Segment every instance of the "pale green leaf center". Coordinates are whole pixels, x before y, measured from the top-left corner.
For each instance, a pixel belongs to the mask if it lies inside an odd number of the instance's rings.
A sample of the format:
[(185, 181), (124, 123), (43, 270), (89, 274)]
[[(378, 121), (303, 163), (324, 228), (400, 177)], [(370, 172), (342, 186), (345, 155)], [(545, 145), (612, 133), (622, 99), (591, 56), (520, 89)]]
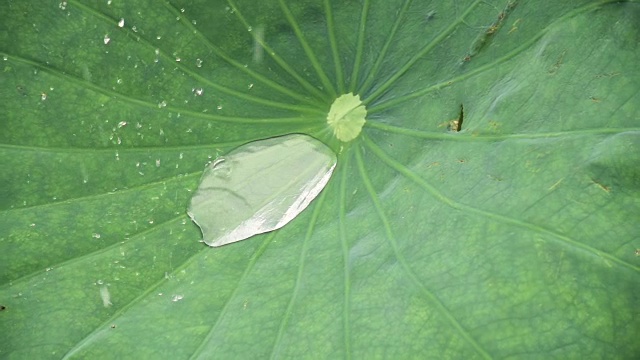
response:
[(366, 120), (367, 111), (359, 96), (349, 92), (338, 97), (332, 104), (327, 117), (327, 123), (332, 129), (334, 134), (340, 141), (347, 142), (353, 140), (359, 135)]

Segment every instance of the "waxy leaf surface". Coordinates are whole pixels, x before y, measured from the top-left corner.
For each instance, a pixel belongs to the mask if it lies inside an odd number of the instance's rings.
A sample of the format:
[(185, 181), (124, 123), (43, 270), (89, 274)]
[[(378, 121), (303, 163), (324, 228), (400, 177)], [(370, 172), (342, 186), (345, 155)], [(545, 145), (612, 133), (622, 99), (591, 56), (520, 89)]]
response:
[[(640, 168), (639, 5), (637, 1), (382, 0), (36, 1), (0, 1), (0, 349), (1, 359), (94, 358), (200, 358), (204, 359), (291, 358), (434, 358), (438, 359), (513, 358), (635, 358), (638, 352)], [(206, 164), (246, 143), (294, 133), (311, 135), (337, 153), (337, 167), (323, 192), (286, 227), (214, 250), (200, 242), (201, 232), (185, 213)], [(331, 105), (339, 95), (357, 94), (368, 112), (361, 132), (350, 142), (339, 141), (326, 121)]]

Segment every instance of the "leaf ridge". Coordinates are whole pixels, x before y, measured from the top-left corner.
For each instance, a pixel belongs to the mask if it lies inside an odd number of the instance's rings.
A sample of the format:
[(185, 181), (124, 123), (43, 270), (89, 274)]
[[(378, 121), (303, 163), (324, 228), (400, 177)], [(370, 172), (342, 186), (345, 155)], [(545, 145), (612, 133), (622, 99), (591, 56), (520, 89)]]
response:
[(386, 41), (378, 55), (377, 59), (372, 68), (369, 72), (365, 81), (360, 88), (359, 93), (363, 94), (368, 91), (371, 84), (375, 79), (381, 65), (386, 56), (388, 50), (394, 38), (397, 31), (401, 24), (401, 20), (402, 20), (413, 0), (405, 0), (405, 2), (397, 16), (395, 21), (388, 36)]
[(358, 38), (356, 48), (356, 54), (354, 60), (353, 68), (350, 83), (349, 90), (352, 94), (356, 88), (362, 60), (364, 44), (366, 28), (367, 16), (370, 5), (370, 0), (364, 0), (364, 3), (362, 7), (361, 15), (358, 33)]
[(188, 173), (183, 173), (181, 177), (177, 177), (175, 176), (139, 185), (133, 186), (104, 193), (78, 197), (76, 198), (71, 198), (51, 203), (41, 204), (0, 211), (0, 214), (11, 212), (14, 213), (22, 211), (30, 212), (34, 209), (44, 209), (55, 206), (68, 205), (79, 202), (98, 199), (109, 196), (126, 193), (135, 192), (142, 190), (149, 189), (159, 186), (164, 186), (173, 182), (180, 182), (187, 178), (193, 177), (196, 178), (202, 175), (201, 170), (196, 172)]
[(297, 299), (300, 289), (305, 266), (305, 261), (309, 247), (309, 243), (318, 220), (324, 201), (326, 193), (324, 190), (318, 198), (311, 218), (308, 225), (299, 259), (298, 271), (296, 276), (296, 280), (292, 294), (282, 319), (276, 336), (273, 343), (272, 352), (269, 358), (272, 359), (278, 358), (279, 352), (286, 327), (292, 314), (292, 310)]
[(252, 77), (256, 80), (296, 100), (308, 103), (312, 105), (317, 105), (313, 100), (292, 91), (285, 87), (253, 70), (241, 63), (233, 59), (221, 49), (215, 45), (198, 30), (190, 20), (173, 5), (169, 1), (165, 0), (164, 4), (175, 16), (180, 18), (180, 21), (202, 40), (210, 50), (231, 65)]
[[(157, 51), (157, 55), (162, 57), (170, 63), (195, 79), (214, 88), (219, 91), (249, 101), (279, 108), (299, 111), (316, 112), (320, 109), (306, 107), (306, 106), (295, 105), (278, 102), (246, 94), (215, 83), (204, 77), (194, 72), (189, 68), (180, 63), (176, 63), (174, 59), (170, 57), (163, 51)], [(69, 0), (76, 6), (101, 19), (110, 23), (116, 23), (116, 19), (112, 19), (101, 13), (96, 11), (92, 8), (73, 0)], [(140, 38), (145, 45), (155, 50), (157, 49), (145, 38), (135, 34), (135, 36)], [(119, 93), (113, 92), (123, 98), (128, 98), (129, 96)], [(132, 34), (129, 29), (123, 28), (120, 30)], [(154, 107), (157, 107), (157, 104), (150, 104)], [(142, 103), (142, 100), (136, 100)]]
[(349, 165), (351, 154), (348, 148), (347, 153), (343, 154), (341, 158), (342, 162), (341, 167), (342, 175), (340, 183), (339, 214), (338, 218), (339, 234), (342, 250), (343, 258), (344, 284), (343, 323), (345, 354), (346, 359), (351, 359), (352, 355), (351, 346), (350, 311), (351, 285), (349, 263), (349, 247), (347, 241), (346, 218), (346, 191)]
[(613, 135), (628, 132), (640, 131), (640, 127), (636, 128), (593, 128), (581, 130), (572, 130), (544, 133), (530, 133), (492, 134), (479, 134), (462, 132), (458, 133), (425, 131), (416, 129), (407, 128), (380, 122), (380, 121), (371, 120), (365, 123), (365, 127), (411, 137), (432, 140), (441, 140), (465, 142), (491, 142), (507, 140), (525, 140), (555, 138), (571, 136), (596, 135)]
[[(617, 2), (613, 0), (605, 0), (578, 8), (558, 18), (541, 30), (527, 41), (523, 43), (507, 54), (489, 63), (485, 64), (451, 79), (414, 92), (391, 99), (372, 106), (368, 106), (368, 112), (372, 114), (403, 103), (409, 100), (423, 96), (431, 92), (436, 91), (462, 81), (489, 70), (495, 70), (496, 66), (505, 62), (513, 58), (523, 52), (536, 42), (552, 28), (566, 19), (598, 8), (604, 5)], [(392, 82), (387, 81), (381, 88), (391, 86)], [(368, 104), (375, 99), (371, 94), (371, 100), (364, 103)], [(375, 93), (379, 95), (385, 90), (380, 90)], [(409, 67), (404, 71), (408, 71)], [(446, 34), (447, 29), (443, 34)]]
[[(143, 100), (111, 90), (53, 68), (49, 66), (21, 57), (11, 54), (10, 59), (18, 63), (35, 67), (46, 73), (80, 87), (88, 89), (100, 94), (131, 104), (146, 108), (158, 110), (158, 104)], [(194, 111), (168, 105), (164, 109), (196, 117), (231, 123), (281, 123), (298, 122), (302, 117), (265, 119), (261, 117), (256, 119), (251, 118), (211, 114)], [(226, 89), (222, 91), (242, 99), (265, 105), (283, 109), (325, 115), (324, 111), (317, 109), (271, 101), (258, 98), (216, 85), (206, 80), (202, 80), (213, 86)], [(10, 56), (8, 54), (0, 53), (0, 55)]]
[(516, 219), (496, 213), (487, 211), (468, 205), (458, 202), (447, 197), (433, 186), (409, 169), (389, 156), (369, 139), (365, 138), (365, 142), (368, 148), (372, 150), (383, 162), (400, 173), (404, 177), (412, 181), (429, 192), (432, 196), (455, 209), (466, 211), (475, 214), (497, 221), (534, 231), (538, 233), (547, 235), (556, 241), (556, 243), (585, 252), (594, 257), (602, 259), (606, 263), (610, 261), (618, 265), (636, 272), (640, 272), (640, 267), (636, 266), (614, 256), (585, 244), (579, 242), (568, 236), (557, 233), (541, 226)]
[[(114, 323), (117, 318), (125, 313), (146, 298), (163, 284), (167, 282), (168, 277), (165, 277), (153, 284), (125, 305), (120, 308), (110, 317), (86, 336), (78, 342), (63, 355), (62, 359), (67, 359), (71, 357), (86, 346), (88, 346), (93, 339), (97, 338), (99, 334), (110, 329), (109, 324)], [(172, 273), (179, 273), (195, 262), (200, 253), (200, 251), (184, 261), (182, 265), (175, 269)], [(121, 243), (116, 243), (104, 249), (105, 250), (111, 249), (117, 246), (121, 246)], [(65, 265), (71, 263), (74, 259), (61, 264)], [(181, 217), (177, 217), (169, 221), (174, 221)], [(97, 253), (87, 254), (89, 255), (93, 255)], [(86, 258), (84, 256), (80, 258)], [(169, 222), (168, 220), (165, 224)], [(140, 234), (135, 235), (139, 236)]]
[(239, 285), (245, 281), (245, 280), (251, 272), (257, 261), (262, 254), (266, 249), (274, 240), (279, 233), (279, 232), (273, 230), (266, 238), (251, 258), (245, 270), (237, 282), (233, 291), (218, 314), (215, 322), (210, 328), (209, 332), (203, 338), (199, 345), (190, 357), (190, 359), (194, 359), (200, 357), (206, 345), (210, 343), (210, 339), (212, 338), (214, 333), (220, 322), (229, 310), (229, 307), (232, 301), (238, 294)]
[(356, 148), (356, 154), (357, 164), (361, 178), (373, 203), (379, 217), (384, 225), (386, 236), (396, 257), (401, 265), (404, 271), (423, 294), (438, 310), (464, 339), (468, 344), (472, 346), (479, 355), (486, 359), (492, 358), (475, 340), (453, 315), (449, 309), (441, 302), (439, 298), (424, 285), (407, 263), (406, 259), (402, 255), (399, 249), (394, 235), (389, 222), (374, 188), (367, 174), (362, 157), (360, 148)]
[[(80, 263), (95, 256), (103, 254), (123, 245), (124, 241), (117, 241), (117, 242), (91, 252), (57, 263), (48, 265), (54, 270), (58, 270), (65, 267)], [(126, 242), (130, 242), (134, 241), (139, 237), (143, 237), (154, 232), (155, 231), (162, 230), (161, 226), (169, 226), (173, 223), (185, 219), (185, 216), (179, 215), (158, 223), (155, 227), (151, 227), (129, 237)], [(5, 290), (12, 286), (27, 282), (34, 278), (42, 276), (43, 272), (42, 269), (28, 274), (24, 275), (12, 280), (8, 283), (0, 285), (0, 291)]]
[(330, 45), (336, 74), (336, 81), (339, 93), (345, 93), (344, 82), (344, 73), (341, 62), (336, 38), (336, 33), (334, 21), (333, 17), (333, 13), (330, 0), (324, 0), (324, 5), (327, 24), (327, 29), (329, 36)]
[(401, 77), (421, 58), (428, 53), (438, 44), (453, 32), (458, 25), (464, 21), (464, 18), (470, 14), (476, 6), (483, 2), (483, 0), (477, 0), (469, 6), (462, 15), (457, 18), (458, 19), (446, 28), (434, 39), (417, 52), (414, 56), (381, 85), (371, 94), (364, 99), (363, 103), (367, 105), (374, 101), (385, 92)]
[[(259, 38), (251, 31), (251, 35), (257, 43), (264, 48), (271, 58), (273, 58), (276, 63), (291, 76), (312, 95), (320, 99), (328, 100), (326, 95), (303, 78), (285, 61), (279, 56), (276, 53), (263, 39)], [(238, 18), (247, 29), (251, 27), (242, 15), (238, 8), (235, 4), (234, 0), (227, 0), (228, 4), (234, 11)]]
[(279, 0), (279, 3), (282, 10), (289, 23), (294, 30), (294, 32), (312, 66), (326, 90), (329, 91), (332, 97), (336, 97), (336, 92), (331, 82), (324, 71), (315, 54), (309, 45), (301, 31), (299, 26), (292, 13), (283, 0)]

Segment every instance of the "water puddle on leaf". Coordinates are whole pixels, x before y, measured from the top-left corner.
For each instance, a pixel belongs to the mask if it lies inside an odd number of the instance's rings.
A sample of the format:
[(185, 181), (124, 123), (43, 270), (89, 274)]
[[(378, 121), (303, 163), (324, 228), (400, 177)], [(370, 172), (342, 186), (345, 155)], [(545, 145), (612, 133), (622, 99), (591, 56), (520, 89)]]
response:
[(187, 213), (202, 230), (204, 243), (215, 247), (246, 239), (254, 235), (267, 232), (281, 228), (302, 212), (327, 184), (336, 165), (336, 156), (332, 150), (319, 141), (307, 135), (293, 134), (249, 143), (239, 147), (209, 164), (205, 170), (199, 186), (191, 200)]

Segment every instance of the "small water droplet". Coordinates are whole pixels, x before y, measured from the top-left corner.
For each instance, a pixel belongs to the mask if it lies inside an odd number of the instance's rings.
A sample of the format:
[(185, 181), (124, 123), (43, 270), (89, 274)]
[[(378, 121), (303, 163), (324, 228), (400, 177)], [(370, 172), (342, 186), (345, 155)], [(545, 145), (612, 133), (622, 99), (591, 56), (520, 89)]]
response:
[(118, 23), (118, 27), (123, 28), (125, 23), (125, 20), (122, 18), (121, 18)]
[(163, 102), (158, 103), (158, 108), (163, 108), (167, 106), (167, 105), (166, 101), (161, 101)]
[(197, 60), (196, 58), (196, 65), (198, 68), (202, 67), (203, 62), (202, 60), (198, 58)]
[(219, 110), (221, 110), (223, 108), (222, 105), (218, 105), (217, 108)]
[(435, 18), (436, 12), (435, 10), (430, 10), (425, 16), (425, 21), (429, 21)]
[(108, 35), (106, 35), (104, 36), (104, 40), (103, 40), (105, 45), (109, 43), (111, 39), (110, 38)]
[(101, 234), (97, 233), (94, 233), (93, 232), (92, 237), (97, 239), (101, 238)]

